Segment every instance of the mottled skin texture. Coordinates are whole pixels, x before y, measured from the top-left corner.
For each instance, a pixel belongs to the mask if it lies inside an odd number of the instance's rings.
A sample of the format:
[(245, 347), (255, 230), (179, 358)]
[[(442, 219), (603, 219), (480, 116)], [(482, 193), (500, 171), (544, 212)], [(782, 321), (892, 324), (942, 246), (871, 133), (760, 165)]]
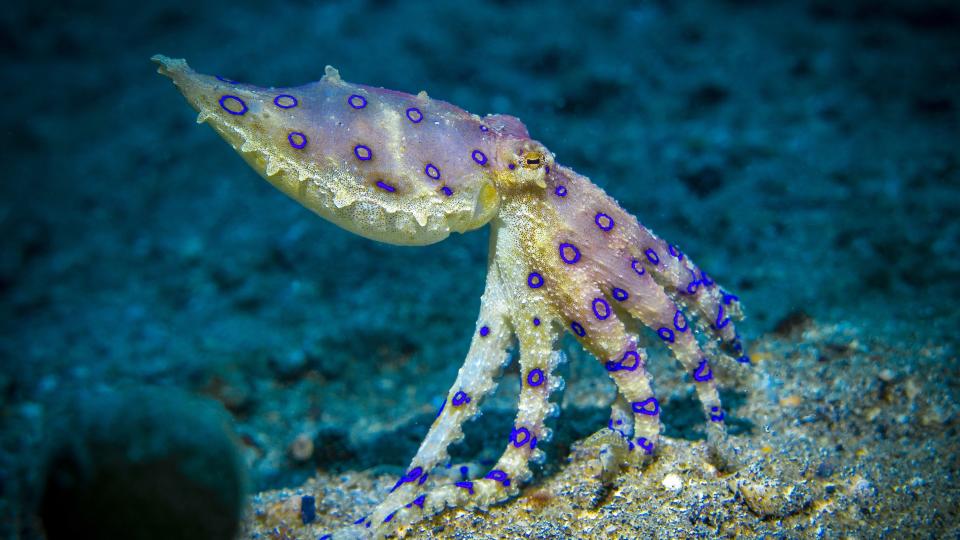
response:
[[(343, 82), (331, 67), (321, 81), (296, 88), (259, 88), (193, 72), (184, 61), (155, 56), (159, 72), (170, 77), (199, 114), (198, 122), (208, 122), (267, 180), (305, 206), (342, 227), (372, 239), (406, 246), (442, 241), (452, 231), (461, 232), (492, 224), (487, 281), (474, 337), (465, 360), (443, 406), (406, 473), (370, 515), (336, 533), (336, 537), (382, 536), (450, 506), (486, 506), (515, 495), (531, 474), (529, 463), (543, 452), (536, 445), (550, 436), (543, 422), (554, 410), (547, 397), (563, 383), (554, 371), (561, 358), (557, 342), (568, 331), (603, 363), (619, 389), (608, 426), (626, 440), (634, 462), (654, 454), (660, 431), (659, 410), (645, 366), (647, 356), (636, 338), (644, 326), (654, 331), (692, 377), (709, 423), (709, 439), (715, 448), (721, 448), (725, 433), (721, 406), (710, 365), (719, 355), (750, 363), (732, 322), (743, 317), (736, 297), (725, 292), (678, 249), (655, 236), (588, 179), (553, 162), (553, 154), (530, 137), (521, 121), (501, 114), (480, 118), (440, 100)], [(427, 481), (430, 472), (448, 458), (447, 447), (462, 437), (462, 422), (474, 416), (514, 346), (519, 353), (522, 382), (517, 415), (503, 455), (485, 478), (451, 484)]]

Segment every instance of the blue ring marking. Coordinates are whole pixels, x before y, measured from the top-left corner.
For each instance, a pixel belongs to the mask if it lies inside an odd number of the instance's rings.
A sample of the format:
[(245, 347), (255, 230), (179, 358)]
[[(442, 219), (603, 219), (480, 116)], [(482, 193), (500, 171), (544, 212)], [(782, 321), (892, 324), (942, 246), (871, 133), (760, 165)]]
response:
[(706, 358), (702, 358), (698, 366), (693, 373), (693, 379), (697, 382), (704, 382), (708, 381), (712, 379), (712, 371)]
[(489, 129), (486, 125), (480, 124), (479, 127), (480, 130), (484, 132), (488, 132), (489, 130)]
[[(576, 246), (570, 243), (561, 243), (559, 246), (559, 250), (560, 258), (567, 264), (574, 264), (579, 261), (580, 257), (580, 252)], [(568, 258), (566, 254), (567, 249), (573, 250), (573, 255)]]
[(724, 412), (718, 407), (713, 406), (715, 407), (711, 407), (710, 420), (714, 422), (722, 422), (725, 416)]
[(288, 135), (288, 141), (291, 147), (298, 149), (303, 149), (307, 144), (307, 138), (305, 134), (301, 132), (292, 131)]
[(387, 523), (391, 521), (395, 515), (396, 513), (396, 511), (395, 511), (386, 516), (386, 517), (383, 521), (383, 523)]
[(367, 100), (362, 96), (358, 94), (353, 94), (347, 98), (348, 103), (352, 108), (357, 109), (361, 109), (367, 106)]
[(422, 509), (426, 498), (426, 494), (424, 494), (419, 496), (406, 506), (410, 508), (410, 505), (416, 505), (420, 507)]
[(332, 535), (328, 534), (326, 534), (318, 538), (318, 540), (330, 540), (332, 537)]
[[(621, 371), (635, 371), (640, 365), (640, 355), (635, 351), (626, 351), (622, 357), (621, 360), (617, 361), (612, 360), (605, 362), (606, 370), (612, 372)], [(629, 358), (633, 359), (633, 365), (625, 365)]]
[(749, 356), (748, 355), (744, 355), (737, 358), (737, 362), (745, 364), (751, 364), (751, 360)]
[(714, 327), (716, 330), (720, 330), (727, 326), (730, 322), (730, 318), (724, 316), (724, 310), (722, 305), (718, 305), (718, 313)]
[(419, 478), (423, 471), (421, 467), (417, 466), (409, 471), (408, 473), (404, 475), (403, 480), (405, 482), (411, 482)]
[(567, 194), (567, 188), (563, 185), (558, 185), (555, 189), (554, 191), (557, 196), (561, 197), (565, 197)]
[(576, 335), (580, 337), (584, 337), (586, 333), (582, 325), (576, 321), (572, 321), (570, 324), (571, 329)]
[(509, 165), (508, 163), (508, 169), (513, 170), (515, 169), (516, 165), (514, 163), (510, 163)]
[(674, 244), (668, 245), (668, 250), (669, 254), (675, 257), (679, 261), (683, 261), (683, 254)]
[(456, 482), (455, 485), (462, 488), (467, 490), (470, 495), (474, 495), (473, 482), (469, 481), (462, 481), (460, 482)]
[(431, 163), (428, 163), (424, 169), (425, 174), (429, 177), (435, 180), (440, 180), (440, 172), (438, 168)]
[(486, 165), (488, 161), (486, 155), (482, 151), (475, 149), (471, 155), (473, 159), (477, 164), (481, 165)]
[(608, 215), (601, 212), (596, 214), (595, 218), (595, 222), (598, 227), (602, 230), (606, 232), (610, 231), (614, 226), (614, 220)]
[(649, 248), (644, 251), (648, 260), (648, 261), (654, 265), (659, 265), (659, 257), (655, 250)]
[(541, 322), (539, 318), (538, 317), (534, 317), (532, 321), (534, 325), (535, 326), (539, 326)]
[(675, 339), (674, 331), (666, 327), (662, 327), (656, 331), (662, 340), (670, 343), (674, 343)]
[(536, 272), (531, 272), (528, 276), (528, 285), (530, 289), (535, 289), (539, 288), (543, 286), (544, 282), (542, 275)]
[(376, 186), (385, 191), (392, 193), (396, 191), (396, 188), (393, 186), (380, 180), (376, 181)]
[(450, 197), (448, 196), (452, 196), (453, 192), (449, 187), (445, 186), (441, 187), (441, 192), (443, 192), (445, 196)]
[(445, 407), (446, 403), (446, 398), (441, 405), (436, 415), (436, 418), (439, 418), (443, 411)]
[(497, 469), (493, 469), (486, 474), (485, 478), (494, 480), (500, 482), (504, 487), (508, 487), (510, 485), (510, 481), (508, 476), (506, 472)]
[(230, 84), (238, 84), (238, 82), (234, 80), (226, 78), (220, 75), (216, 75), (215, 78), (223, 82)]
[(354, 147), (354, 153), (357, 158), (362, 161), (366, 161), (372, 159), (372, 152), (370, 148), (365, 145), (359, 144)]
[[(639, 366), (641, 361), (640, 356), (637, 351), (629, 350), (624, 353), (622, 358), (619, 362), (621, 369), (628, 371), (635, 371)], [(633, 364), (629, 366), (625, 364), (629, 358), (633, 358)]]
[(470, 402), (471, 400), (468, 394), (462, 391), (457, 391), (459, 392), (455, 393), (450, 403), (455, 407), (459, 407), (465, 404)]
[(688, 272), (690, 273), (692, 278), (691, 282), (687, 286), (685, 291), (689, 294), (694, 294), (698, 291), (701, 281), (697, 279), (696, 273), (692, 269), (688, 268)]
[(708, 276), (705, 272), (701, 270), (700, 273), (700, 282), (706, 287), (710, 287), (710, 286), (715, 284), (715, 282), (711, 279)]
[(482, 326), (479, 331), (480, 336), (483, 337), (487, 336), (489, 334), (490, 330), (488, 326)]
[(626, 300), (630, 297), (626, 290), (620, 288), (614, 287), (612, 290), (612, 295), (614, 299), (621, 302)]
[[(287, 109), (295, 107), (298, 105), (298, 101), (296, 97), (292, 95), (286, 94), (280, 94), (275, 97), (273, 101), (276, 106), (282, 109)], [(281, 98), (286, 98), (292, 101), (290, 104), (281, 104)]]
[(544, 381), (545, 377), (543, 373), (539, 368), (535, 368), (528, 373), (527, 380), (529, 386), (536, 387), (541, 385)]
[[(510, 440), (515, 447), (519, 448), (523, 446), (533, 438), (529, 430), (521, 427), (522, 428), (514, 428), (511, 433)], [(520, 440), (520, 435), (524, 436), (522, 440)]]
[(411, 107), (406, 110), (406, 116), (411, 122), (416, 123), (420, 123), (423, 119), (423, 114), (417, 107)]
[(654, 445), (652, 441), (650, 441), (643, 437), (639, 437), (637, 440), (637, 444), (647, 455), (651, 455), (653, 453)]
[(366, 516), (363, 516), (354, 522), (354, 524), (359, 524), (363, 522), (366, 518)]
[[(677, 312), (675, 313), (673, 321), (674, 327), (678, 332), (685, 332), (689, 328), (689, 324), (681, 310), (677, 310)], [(682, 321), (682, 327), (680, 324)]]
[[(233, 115), (237, 115), (242, 116), (248, 111), (248, 107), (242, 99), (238, 97), (233, 95), (225, 94), (220, 98), (218, 102), (221, 107), (227, 112)], [(235, 111), (228, 108), (226, 104), (227, 100), (232, 100), (240, 104), (241, 109), (239, 111)]]
[(530, 442), (530, 449), (532, 450), (536, 448), (538, 441), (537, 437), (532, 437), (531, 441)]
[(465, 480), (469, 480), (469, 467), (465, 465), (461, 465), (459, 469), (461, 476), (462, 480), (467, 481)]
[(551, 166), (547, 165), (545, 167), (545, 174), (550, 174), (550, 167)]
[(428, 477), (429, 477), (429, 473), (425, 473), (419, 478), (421, 479), (417, 482), (419, 486), (420, 485), (424, 484)]
[(736, 295), (730, 294), (725, 291), (721, 290), (723, 304), (729, 305), (731, 301), (735, 301), (739, 302), (739, 298)]
[[(604, 299), (600, 298), (595, 298), (592, 302), (592, 308), (595, 315), (598, 320), (606, 320), (611, 314), (611, 310), (609, 305)], [(601, 309), (603, 312), (601, 315)]]
[(645, 274), (645, 267), (640, 266), (638, 270), (638, 268), (640, 261), (636, 259), (633, 259), (631, 263), (631, 267), (638, 276), (641, 276)]
[(658, 400), (654, 397), (650, 397), (640, 402), (636, 402), (632, 403), (632, 410), (636, 413), (650, 416), (654, 416), (658, 414), (660, 409)]

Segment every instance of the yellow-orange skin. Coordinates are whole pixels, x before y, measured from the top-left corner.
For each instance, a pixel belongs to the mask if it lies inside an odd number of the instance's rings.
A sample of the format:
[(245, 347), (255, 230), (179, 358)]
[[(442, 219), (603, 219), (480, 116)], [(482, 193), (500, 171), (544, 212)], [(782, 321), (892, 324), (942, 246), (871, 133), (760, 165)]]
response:
[[(290, 89), (259, 88), (193, 72), (184, 61), (158, 55), (153, 58), (199, 113), (198, 121), (210, 124), (263, 177), (298, 202), (341, 227), (372, 239), (400, 245), (428, 244), (490, 223), (492, 229), (487, 281), (473, 342), (447, 399), (405, 475), (380, 505), (359, 523), (336, 532), (334, 538), (381, 537), (449, 506), (489, 505), (516, 494), (520, 484), (530, 476), (529, 460), (542, 456), (535, 443), (550, 437), (544, 421), (555, 409), (547, 397), (563, 383), (553, 372), (561, 357), (557, 342), (566, 330), (605, 365), (619, 390), (608, 427), (625, 438), (636, 460), (653, 453), (660, 433), (659, 410), (644, 366), (646, 354), (636, 341), (642, 325), (655, 331), (694, 379), (715, 442), (724, 437), (723, 414), (709, 362), (721, 354), (749, 363), (732, 322), (743, 317), (737, 298), (723, 291), (674, 246), (666, 244), (585, 177), (555, 163), (553, 154), (531, 137), (518, 119), (498, 114), (482, 118), (422, 93), (414, 95), (347, 83), (330, 66), (321, 81)], [(486, 478), (451, 485), (424, 480), (435, 467), (447, 459), (447, 447), (462, 437), (461, 423), (475, 415), (482, 397), (495, 388), (495, 378), (515, 343), (520, 355), (522, 386), (516, 419), (503, 454)]]

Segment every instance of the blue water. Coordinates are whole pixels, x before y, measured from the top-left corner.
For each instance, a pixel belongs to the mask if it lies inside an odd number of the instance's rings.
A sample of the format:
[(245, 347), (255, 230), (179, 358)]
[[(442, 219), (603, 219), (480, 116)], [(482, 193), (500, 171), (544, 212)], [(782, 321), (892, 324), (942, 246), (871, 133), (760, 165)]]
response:
[[(751, 318), (742, 327), (748, 340), (768, 333), (792, 315), (955, 345), (960, 293), (960, 140), (960, 10), (950, 2), (600, 2), (562, 3), (357, 1), (334, 3), (205, 2), (186, 4), (13, 5), (0, 13), (0, 55), (4, 60), (2, 141), (6, 166), (0, 197), (3, 249), (0, 253), (0, 386), (4, 417), (0, 450), (0, 519), (12, 534), (39, 535), (34, 509), (50, 485), (47, 449), (100, 438), (84, 417), (119, 426), (140, 413), (149, 429), (110, 428), (103, 444), (125, 455), (153, 430), (163, 431), (194, 404), (181, 390), (226, 410), (196, 415), (207, 427), (230, 423), (250, 490), (296, 485), (314, 470), (405, 465), (459, 366), (474, 323), (484, 279), (488, 237), (485, 229), (422, 248), (398, 248), (357, 238), (310, 214), (263, 182), (208, 127), (194, 125), (195, 114), (148, 60), (155, 52), (187, 59), (195, 69), (265, 86), (302, 84), (319, 78), (329, 63), (347, 80), (415, 93), (421, 90), (473, 112), (514, 114), (565, 164), (590, 177), (655, 232), (679, 245), (719, 281), (739, 294)], [(225, 508), (239, 486), (185, 476), (182, 483), (223, 494)], [(289, 445), (301, 433), (316, 441), (316, 453), (304, 462), (290, 457)], [(145, 394), (171, 404), (166, 408), (142, 407)]]

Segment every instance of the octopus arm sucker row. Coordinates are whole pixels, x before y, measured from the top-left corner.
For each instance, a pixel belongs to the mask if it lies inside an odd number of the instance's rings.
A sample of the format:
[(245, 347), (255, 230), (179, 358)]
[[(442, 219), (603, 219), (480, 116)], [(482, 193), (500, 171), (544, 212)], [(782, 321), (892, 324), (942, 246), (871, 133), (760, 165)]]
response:
[(526, 328), (518, 333), (521, 388), (513, 430), (503, 453), (493, 470), (502, 471), (513, 483), (506, 492), (496, 496), (502, 496), (515, 491), (517, 483), (524, 481), (531, 475), (529, 463), (532, 459), (539, 459), (542, 453), (536, 443), (548, 441), (551, 436), (545, 420), (550, 417), (553, 407), (548, 399), (552, 390), (560, 387), (556, 370), (561, 358), (555, 347), (559, 338), (558, 325), (544, 323), (534, 326), (528, 324), (535, 314), (519, 309), (516, 324)]
[[(509, 358), (508, 350), (513, 340), (513, 334), (507, 319), (508, 299), (503, 295), (497, 272), (491, 270), (487, 277), (486, 290), (481, 300), (481, 308), (475, 333), (465, 360), (436, 418), (411, 462), (408, 471), (419, 470), (426, 475), (448, 458), (448, 446), (462, 438), (462, 424), (477, 415), (481, 400), (496, 387), (495, 377)], [(392, 491), (374, 510), (369, 519), (379, 524), (391, 514), (405, 507), (426, 489), (421, 483), (411, 481), (399, 483)]]
[(662, 307), (654, 312), (643, 309), (639, 300), (627, 299), (623, 304), (626, 309), (646, 326), (656, 333), (658, 337), (668, 348), (674, 357), (691, 377), (707, 418), (722, 427), (722, 419), (716, 420), (711, 417), (721, 412), (721, 405), (709, 358), (701, 348), (700, 343), (694, 332), (694, 327), (689, 318), (678, 304), (668, 295), (665, 289), (648, 279), (644, 288), (639, 291), (638, 297), (644, 297), (644, 303), (653, 302)]
[[(621, 433), (627, 440), (631, 448), (640, 447), (641, 455), (645, 458), (653, 453), (654, 448), (658, 444), (661, 428), (658, 403), (652, 385), (652, 379), (646, 368), (647, 356), (645, 351), (637, 346), (636, 337), (627, 334), (625, 324), (614, 314), (607, 320), (609, 328), (602, 337), (598, 334), (587, 334), (583, 339), (584, 346), (599, 360), (604, 364), (620, 395), (629, 403), (632, 416), (632, 437), (636, 437), (635, 444), (631, 436)], [(617, 431), (614, 415), (619, 415), (618, 407), (615, 402), (611, 412), (611, 421), (607, 426)], [(610, 354), (609, 350), (617, 350), (617, 354)]]
[(737, 297), (728, 293), (719, 285), (712, 280), (706, 272), (695, 265), (690, 257), (679, 250), (677, 246), (669, 244), (641, 225), (638, 229), (640, 233), (640, 240), (634, 251), (634, 260), (638, 260), (648, 269), (651, 276), (662, 289), (678, 304), (682, 306), (692, 315), (707, 322), (704, 327), (725, 345), (725, 354), (744, 362), (749, 362), (735, 327), (735, 322), (744, 319), (743, 312)]

